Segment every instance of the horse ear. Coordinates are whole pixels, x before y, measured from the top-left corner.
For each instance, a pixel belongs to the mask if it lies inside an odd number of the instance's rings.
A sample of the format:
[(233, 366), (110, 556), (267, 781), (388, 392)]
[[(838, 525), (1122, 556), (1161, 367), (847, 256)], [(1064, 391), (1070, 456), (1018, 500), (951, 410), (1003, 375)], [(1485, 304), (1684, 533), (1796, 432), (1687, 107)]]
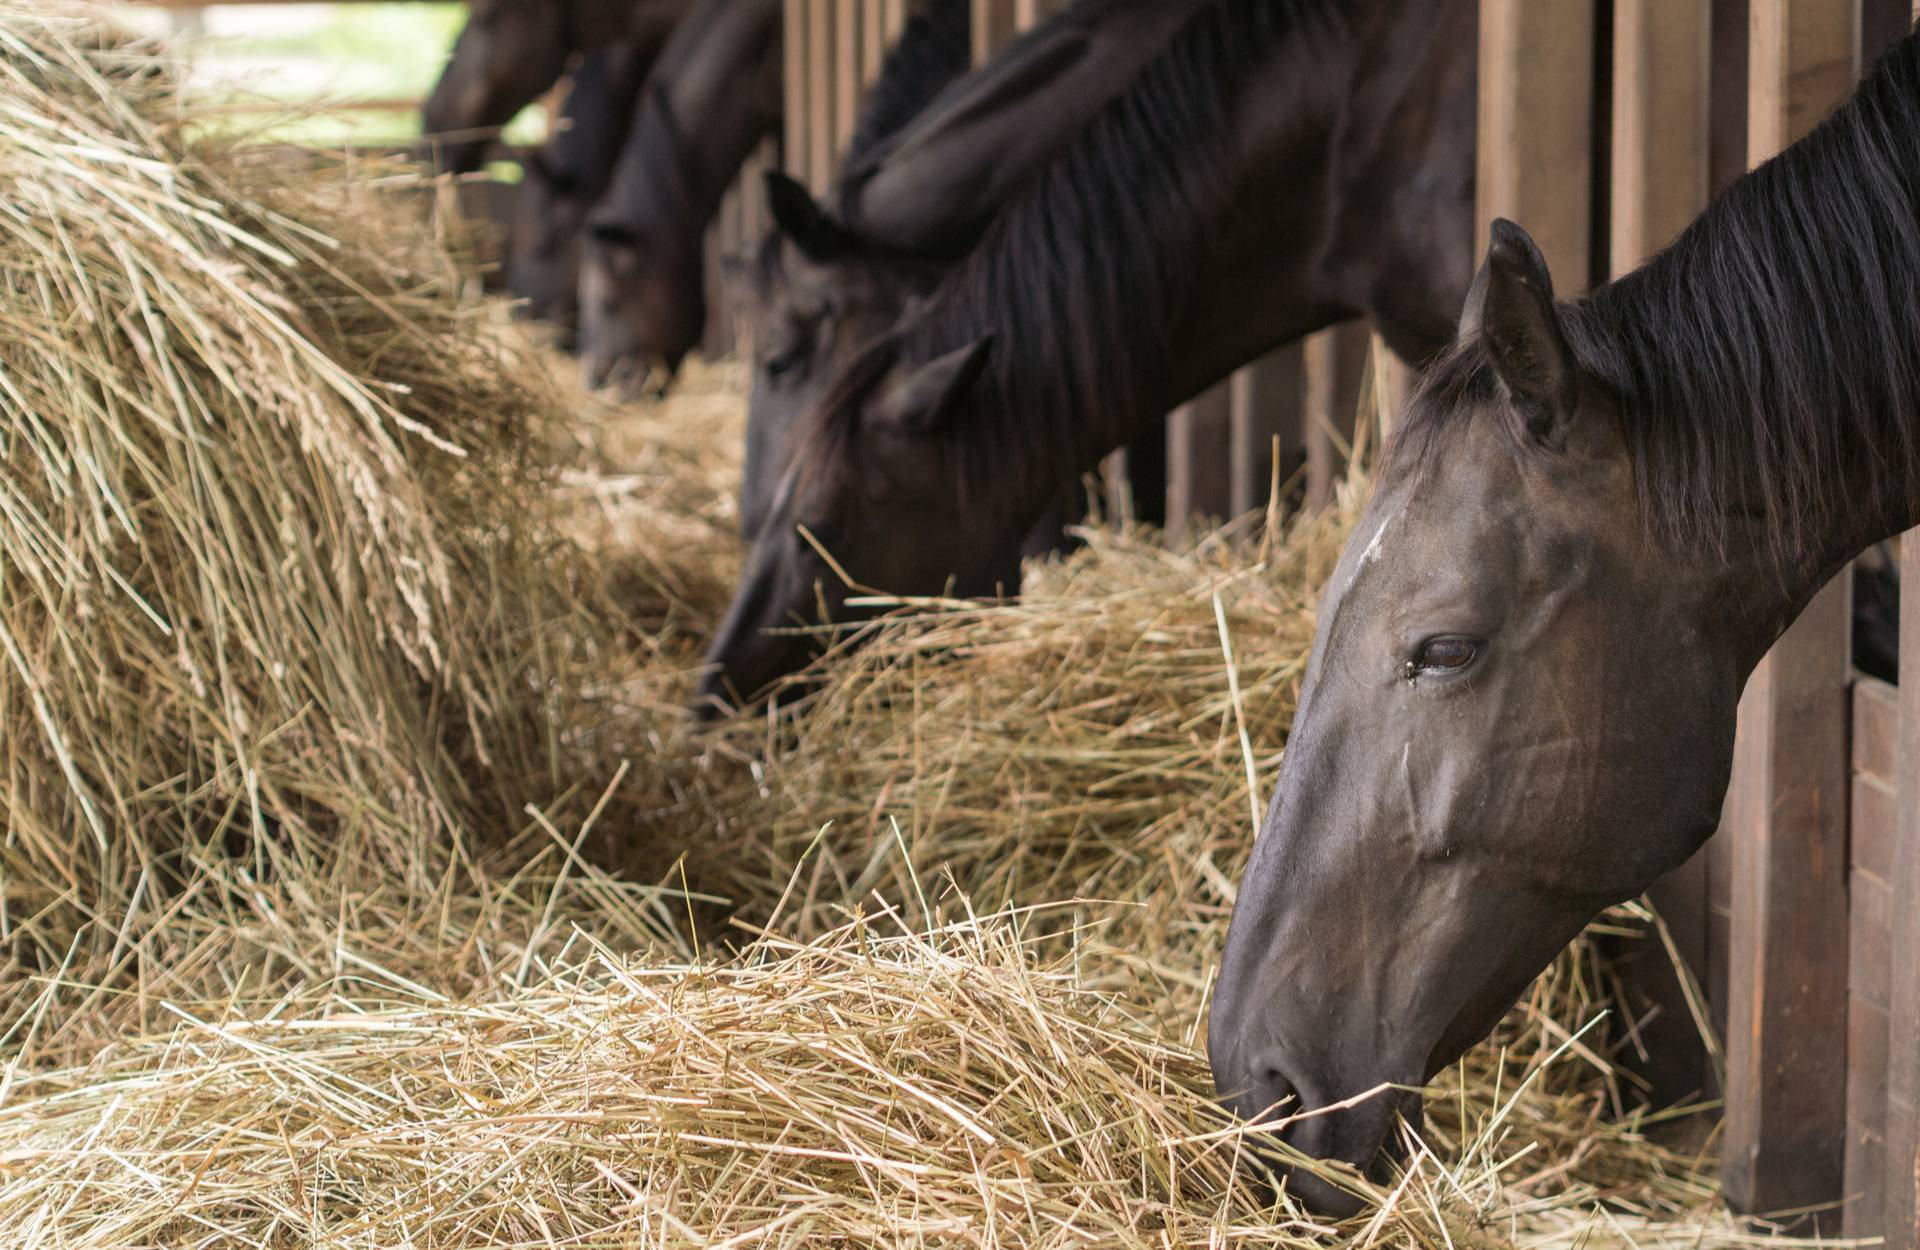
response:
[(1528, 435), (1544, 443), (1555, 444), (1564, 423), (1572, 417), (1577, 401), (1577, 368), (1555, 305), (1551, 277), (1542, 254), (1524, 229), (1505, 219), (1494, 220), (1488, 253), (1472, 284), (1463, 311), (1459, 334), (1461, 341), (1481, 340), (1515, 409), (1525, 421)]
[(820, 262), (830, 261), (850, 249), (853, 242), (851, 235), (822, 208), (805, 187), (788, 175), (778, 170), (768, 170), (764, 177), (770, 211), (776, 224), (800, 249), (809, 259)]
[(968, 345), (925, 364), (891, 385), (878, 402), (877, 417), (915, 434), (930, 433), (946, 421), (977, 380), (990, 358), (996, 338), (990, 333)]

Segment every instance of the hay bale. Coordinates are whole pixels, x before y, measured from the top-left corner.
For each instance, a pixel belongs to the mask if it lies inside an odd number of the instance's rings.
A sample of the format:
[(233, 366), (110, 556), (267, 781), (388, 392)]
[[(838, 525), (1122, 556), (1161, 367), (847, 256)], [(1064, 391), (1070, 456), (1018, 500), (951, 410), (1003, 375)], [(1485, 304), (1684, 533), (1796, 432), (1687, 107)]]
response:
[[(1686, 1181), (1687, 1162), (1646, 1145), (1631, 1128), (1596, 1126), (1539, 1089), (1543, 1060), (1514, 1059), (1503, 1080), (1458, 1090), (1456, 1140), (1426, 1152), (1369, 1213), (1331, 1230), (1262, 1195), (1240, 1163), (1251, 1144), (1213, 1108), (1205, 1064), (1190, 1042), (1163, 1037), (1115, 998), (1086, 990), (1070, 966), (1038, 961), (1021, 935), (1022, 917), (1002, 915), (903, 933), (887, 918), (853, 924), (804, 944), (762, 941), (728, 962), (670, 968), (597, 955), (522, 994), (463, 1005), (432, 1001), (375, 1013), (212, 1019), (123, 1044), (88, 1068), (21, 1079), (0, 1112), (0, 1229), (36, 1229), (53, 1245), (418, 1246), (595, 1244), (690, 1245), (1312, 1246), (1341, 1243), (1431, 1248), (1545, 1243), (1695, 1246), (1734, 1239), (1725, 1217), (1656, 1224), (1655, 1210), (1704, 1205)], [(1593, 1183), (1601, 1159), (1638, 1158), (1637, 1183)], [(1534, 1135), (1518, 1126), (1557, 1118), (1577, 1131)]]
[(5, 958), (0, 1031), (27, 1009), (53, 1019), (31, 977), (184, 996), (340, 975), (339, 933), (360, 924), (362, 948), (402, 966), (433, 966), (489, 930), (465, 902), (490, 845), (527, 832), (537, 852), (549, 841), (524, 807), (592, 801), (610, 770), (579, 738), (605, 673), (622, 665), (597, 585), (557, 532), (545, 444), (566, 412), (498, 311), (465, 296), (470, 277), (391, 200), (408, 189), (394, 170), (296, 162), (216, 137), (161, 50), (109, 34), (96, 19), (27, 0), (4, 0), (0, 15), (0, 511), (0, 939)]

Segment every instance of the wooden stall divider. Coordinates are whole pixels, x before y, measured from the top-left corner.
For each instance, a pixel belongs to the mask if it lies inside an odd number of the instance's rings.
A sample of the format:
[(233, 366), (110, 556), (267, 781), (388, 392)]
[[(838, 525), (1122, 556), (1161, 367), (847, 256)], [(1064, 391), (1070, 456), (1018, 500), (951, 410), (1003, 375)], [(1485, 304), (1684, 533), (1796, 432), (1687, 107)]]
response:
[[(1021, 7), (1016, 0), (972, 0), (971, 9), (974, 58), (976, 64), (983, 63), (1009, 42), (1021, 27)], [(1037, 19), (1037, 13), (1031, 3), (1024, 8)]]
[(1281, 485), (1285, 485), (1305, 456), (1301, 437), (1304, 387), (1304, 351), (1298, 344), (1282, 348), (1235, 372), (1230, 381), (1230, 491), (1227, 512), (1236, 517), (1268, 504), (1277, 463)]
[[(1614, 277), (1632, 270), (1677, 236), (1708, 204), (1713, 0), (1616, 0), (1614, 13), (1609, 255)], [(1702, 1044), (1695, 1008), (1699, 1001), (1682, 981), (1664, 943), (1650, 936), (1625, 943), (1620, 968), (1644, 1061), (1639, 1070), (1656, 1105), (1672, 1104), (1694, 1093), (1717, 1095), (1719, 1079), (1709, 1048)], [(1649, 890), (1649, 898), (1666, 927), (1675, 951), (1697, 981), (1704, 981), (1712, 959), (1709, 854), (1705, 849)]]
[(1224, 380), (1175, 410), (1167, 419), (1167, 537), (1175, 544), (1184, 540), (1193, 524), (1201, 518), (1222, 518), (1230, 512), (1233, 488), (1231, 383)]
[[(1741, 702), (1733, 774), (1723, 826), (1733, 841), (1724, 1181), (1728, 1202), (1743, 1213), (1799, 1210), (1840, 1199), (1843, 1177), (1848, 931), (1847, 891), (1849, 584), (1843, 577), (1822, 591), (1751, 676)], [(1822, 0), (1750, 0), (1749, 160), (1759, 162), (1803, 134), (1849, 91), (1854, 73), (1857, 10)]]
[(1312, 335), (1303, 344), (1303, 436), (1306, 469), (1305, 510), (1314, 511), (1330, 506), (1336, 498), (1338, 484), (1347, 471), (1347, 459), (1352, 449), (1372, 335), (1365, 323), (1351, 322)]
[[(1902, 598), (1900, 628), (1898, 839), (1894, 860), (1893, 898), (1900, 901), (1894, 910), (1890, 974), (1891, 1021), (1886, 1115), (1884, 1229), (1887, 1250), (1920, 1250), (1920, 530), (1909, 531), (1901, 545)], [(1920, 3), (1915, 3), (1912, 18), (1920, 21)]]

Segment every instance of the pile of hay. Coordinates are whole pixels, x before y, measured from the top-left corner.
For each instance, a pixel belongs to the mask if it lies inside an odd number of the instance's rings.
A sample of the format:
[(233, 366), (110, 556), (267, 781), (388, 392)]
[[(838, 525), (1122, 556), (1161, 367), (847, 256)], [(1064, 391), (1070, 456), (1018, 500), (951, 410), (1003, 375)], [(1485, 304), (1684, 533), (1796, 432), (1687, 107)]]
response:
[(1542, 1092), (1545, 1051), (1457, 1090), (1443, 1160), (1422, 1148), (1404, 1181), (1376, 1195), (1376, 1209), (1335, 1231), (1264, 1195), (1241, 1163), (1252, 1144), (1213, 1108), (1205, 1064), (1189, 1043), (1163, 1037), (1111, 997), (1086, 991), (1069, 965), (1040, 965), (1018, 937), (1022, 917), (998, 916), (919, 933), (862, 921), (799, 947), (767, 940), (726, 963), (662, 968), (598, 953), (522, 994), (470, 1004), (431, 1002), (376, 1012), (187, 1022), (169, 1033), (130, 1041), (88, 1069), (20, 1079), (0, 1112), (0, 1228), (36, 1230), (48, 1245), (398, 1246), (991, 1244), (1005, 1246), (1314, 1246), (1329, 1240), (1427, 1248), (1519, 1244), (1698, 1245), (1709, 1226), (1659, 1223), (1631, 1205), (1653, 1192), (1686, 1209), (1704, 1200), (1686, 1165), (1625, 1128), (1594, 1124), (1579, 1099)]
[(54, 6), (7, 0), (0, 20), (0, 646), (0, 1031), (19, 1028), (39, 1051), (158, 1022), (150, 1004), (327, 980), (370, 958), (393, 970), (442, 967), (464, 944), (513, 942), (468, 904), (492, 848), (522, 837), (514, 868), (544, 850), (550, 878), (560, 854), (527, 807), (539, 803), (555, 822), (583, 814), (613, 772), (592, 727), (605, 675), (629, 663), (595, 577), (559, 535), (547, 444), (567, 412), (497, 310), (464, 296), (468, 276), (419, 225), (391, 170), (345, 171), (208, 137), (165, 56)]
[(1416, 1166), (1365, 1215), (1332, 1231), (1264, 1200), (1233, 1160), (1247, 1145), (1214, 1111), (1198, 1037), (1233, 891), (1290, 722), (1315, 605), (1352, 507), (1281, 533), (1226, 530), (1172, 552), (1153, 535), (1092, 531), (1085, 552), (1035, 569), (1019, 604), (942, 604), (881, 626), (798, 708), (712, 729), (682, 716), (704, 634), (732, 587), (740, 412), (737, 373), (697, 370), (668, 405), (619, 412), (568, 396), (436, 242), (385, 209), (396, 176), (283, 163), (200, 137), (164, 59), (23, 0), (0, 0), (0, 549), (0, 952), (0, 1244), (413, 1245), (978, 1243), (1016, 1245), (1698, 1245), (1737, 1237), (1713, 1211), (1712, 1161), (1649, 1144), (1601, 1042), (1602, 973), (1579, 946), (1539, 981), (1494, 1040), (1440, 1079)]

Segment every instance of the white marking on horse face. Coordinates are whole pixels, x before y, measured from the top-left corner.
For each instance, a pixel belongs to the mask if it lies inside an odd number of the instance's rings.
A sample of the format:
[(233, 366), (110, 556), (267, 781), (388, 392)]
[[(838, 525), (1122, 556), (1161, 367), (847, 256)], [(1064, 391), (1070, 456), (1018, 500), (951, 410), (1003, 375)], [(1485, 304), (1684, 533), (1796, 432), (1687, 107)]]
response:
[(1354, 564), (1345, 584), (1339, 589), (1342, 600), (1351, 591), (1367, 568), (1379, 558), (1386, 533), (1398, 514), (1394, 512), (1383, 515), (1366, 546)]

